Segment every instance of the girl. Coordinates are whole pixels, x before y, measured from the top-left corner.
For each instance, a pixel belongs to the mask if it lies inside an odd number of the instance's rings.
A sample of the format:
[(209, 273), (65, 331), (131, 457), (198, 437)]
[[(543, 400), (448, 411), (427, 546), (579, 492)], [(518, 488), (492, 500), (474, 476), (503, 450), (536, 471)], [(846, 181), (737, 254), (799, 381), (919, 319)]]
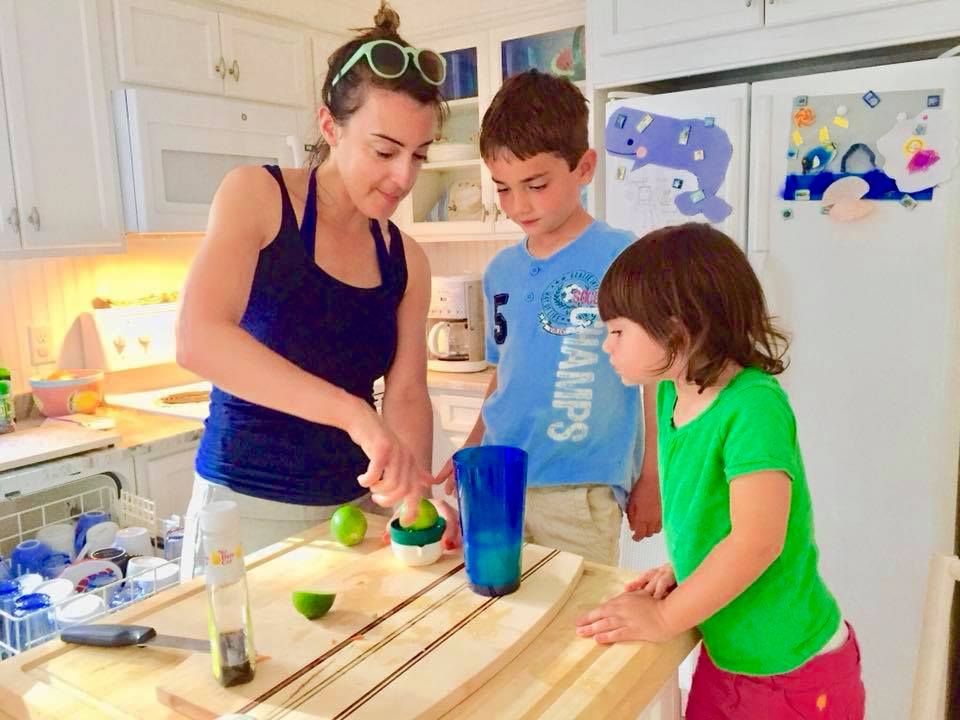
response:
[(759, 283), (743, 253), (730, 238), (707, 224), (687, 224), (653, 231), (634, 243), (616, 259), (600, 285), (599, 309), (610, 333), (603, 346), (624, 384), (640, 384), (658, 379), (658, 446), (664, 529), (671, 563), (647, 572), (626, 586), (625, 592), (577, 619), (577, 633), (604, 643), (628, 640), (663, 641), (696, 625), (705, 643), (694, 675), (686, 720), (862, 719), (865, 711), (859, 648), (852, 628), (842, 620), (839, 607), (818, 573), (811, 504), (793, 415), (787, 396), (773, 376), (783, 372), (786, 337), (772, 325)]
[[(406, 522), (416, 517), (420, 496), (429, 494), (432, 416), (426, 384), (425, 324), (430, 292), (430, 271), (424, 252), (388, 220), (414, 183), (445, 108), (439, 89), (445, 77), (445, 60), (433, 51), (413, 48), (397, 34), (399, 16), (384, 4), (370, 27), (336, 50), (330, 58), (318, 118), (321, 135), (309, 168), (241, 167), (228, 173), (214, 197), (205, 237), (185, 285), (177, 332), (178, 363), (213, 382), (211, 406), (196, 462), (196, 477), (185, 528), (182, 576), (193, 575), (198, 511), (208, 501), (234, 498), (242, 508), (245, 549), (251, 551), (325, 520), (341, 502), (374, 503), (388, 507), (406, 499)], [(382, 418), (374, 411), (373, 381), (382, 375), (386, 381)], [(448, 542), (452, 546), (458, 523), (450, 521)]]

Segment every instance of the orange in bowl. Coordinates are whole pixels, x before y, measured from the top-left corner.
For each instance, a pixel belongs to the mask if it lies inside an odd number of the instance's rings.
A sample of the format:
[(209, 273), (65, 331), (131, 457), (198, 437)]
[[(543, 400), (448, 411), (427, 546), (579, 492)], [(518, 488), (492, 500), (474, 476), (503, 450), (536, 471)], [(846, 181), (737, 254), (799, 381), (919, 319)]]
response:
[(47, 417), (53, 417), (77, 413), (93, 414), (102, 401), (102, 390), (103, 372), (95, 369), (62, 369), (47, 374), (30, 378), (30, 383), (34, 398), (40, 412)]

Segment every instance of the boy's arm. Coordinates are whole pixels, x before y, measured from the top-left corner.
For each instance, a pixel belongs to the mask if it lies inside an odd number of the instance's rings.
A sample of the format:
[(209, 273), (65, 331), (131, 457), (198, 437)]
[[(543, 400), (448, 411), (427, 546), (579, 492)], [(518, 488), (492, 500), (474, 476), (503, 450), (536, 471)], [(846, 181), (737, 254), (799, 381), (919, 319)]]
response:
[(656, 383), (651, 383), (643, 386), (644, 451), (640, 473), (631, 490), (627, 505), (627, 516), (629, 525), (633, 533), (633, 540), (638, 541), (658, 533), (662, 528), (662, 518), (659, 485), (657, 434)]
[[(455, 494), (452, 457), (445, 464), (434, 480), (435, 484), (444, 483), (444, 492), (449, 495)], [(462, 447), (469, 447), (479, 445), (485, 432), (485, 426), (481, 409), (473, 427), (468, 435)], [(484, 397), (484, 404), (497, 387), (497, 372), (494, 366), (492, 376)]]

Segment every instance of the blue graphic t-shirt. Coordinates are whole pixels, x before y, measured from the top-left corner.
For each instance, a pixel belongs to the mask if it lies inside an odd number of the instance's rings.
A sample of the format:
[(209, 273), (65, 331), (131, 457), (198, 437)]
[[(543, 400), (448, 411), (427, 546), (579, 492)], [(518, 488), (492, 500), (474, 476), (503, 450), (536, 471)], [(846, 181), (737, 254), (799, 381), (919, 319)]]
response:
[(601, 279), (615, 257), (633, 241), (634, 236), (595, 220), (576, 240), (547, 258), (535, 258), (527, 251), (526, 240), (497, 254), (484, 273), (484, 289), (487, 306), (486, 359), (497, 366), (497, 389), (485, 402), (482, 410), (486, 431), (482, 443), (520, 447), (528, 452), (528, 486), (592, 483), (613, 485), (621, 503), (638, 473), (643, 444), (639, 389), (624, 386), (601, 348), (606, 333), (597, 310), (597, 296)]

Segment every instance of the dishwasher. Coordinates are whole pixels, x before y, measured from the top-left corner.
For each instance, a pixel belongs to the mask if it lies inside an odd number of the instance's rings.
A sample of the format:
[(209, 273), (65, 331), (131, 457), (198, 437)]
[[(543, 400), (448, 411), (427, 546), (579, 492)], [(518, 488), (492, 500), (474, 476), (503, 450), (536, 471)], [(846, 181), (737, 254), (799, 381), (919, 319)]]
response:
[[(42, 574), (33, 572), (16, 576), (12, 559), (16, 547), (25, 541), (36, 540), (38, 533), (54, 525), (75, 524), (83, 513), (106, 512), (120, 528), (146, 527), (152, 548), (160, 550), (164, 528), (157, 517), (153, 501), (137, 496), (127, 486), (128, 475), (116, 472), (124, 469), (122, 465), (111, 470), (102, 464), (104, 452), (99, 452), (100, 466), (81, 455), (57, 461), (58, 471), (51, 471), (46, 463), (0, 474), (0, 614), (0, 659), (10, 657), (55, 637), (66, 627), (91, 621), (139, 601), (179, 582), (179, 562), (176, 558), (150, 557), (127, 557), (124, 571), (115, 563), (94, 559), (80, 559), (58, 568), (44, 568)], [(82, 468), (73, 470), (74, 479), (64, 480), (63, 470), (71, 467), (70, 461)]]

